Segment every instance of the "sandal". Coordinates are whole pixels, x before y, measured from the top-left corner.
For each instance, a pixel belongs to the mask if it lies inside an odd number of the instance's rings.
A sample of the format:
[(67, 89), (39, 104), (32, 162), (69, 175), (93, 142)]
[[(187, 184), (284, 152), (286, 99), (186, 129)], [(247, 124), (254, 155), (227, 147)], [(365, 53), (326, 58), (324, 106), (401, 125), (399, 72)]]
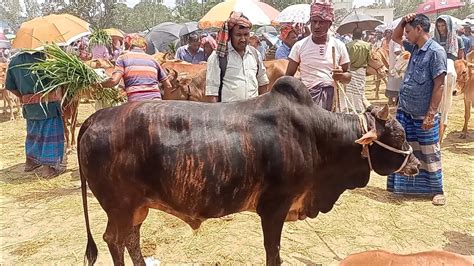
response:
[(439, 195), (435, 195), (432, 200), (433, 205), (438, 206), (442, 206), (446, 204), (446, 197), (442, 194), (437, 194)]

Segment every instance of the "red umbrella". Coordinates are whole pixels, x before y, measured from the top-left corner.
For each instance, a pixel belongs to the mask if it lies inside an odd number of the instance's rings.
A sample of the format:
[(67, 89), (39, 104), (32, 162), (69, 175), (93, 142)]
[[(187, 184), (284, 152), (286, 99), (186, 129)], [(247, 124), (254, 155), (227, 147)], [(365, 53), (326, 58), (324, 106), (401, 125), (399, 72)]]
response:
[(417, 11), (417, 13), (430, 14), (438, 13), (449, 10), (464, 6), (466, 4), (457, 0), (431, 0), (433, 1), (428, 1), (419, 5)]

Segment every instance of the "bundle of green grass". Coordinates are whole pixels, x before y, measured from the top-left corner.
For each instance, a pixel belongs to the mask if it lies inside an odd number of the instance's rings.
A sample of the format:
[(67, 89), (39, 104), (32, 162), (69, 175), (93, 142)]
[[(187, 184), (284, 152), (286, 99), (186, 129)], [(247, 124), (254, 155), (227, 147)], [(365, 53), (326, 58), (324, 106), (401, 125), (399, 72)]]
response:
[(67, 53), (56, 44), (45, 44), (44, 49), (45, 59), (39, 61), (29, 66), (33, 73), (37, 73), (39, 77), (37, 87), (40, 83), (44, 88), (42, 92), (44, 96), (58, 88), (62, 88), (63, 92), (63, 102), (87, 94), (92, 95), (94, 99), (103, 101), (111, 105), (116, 105), (126, 101), (125, 97), (121, 94), (119, 90), (114, 88), (102, 88), (99, 84), (108, 77), (99, 75), (94, 69), (85, 64), (75, 55)]
[(94, 29), (92, 33), (89, 38), (89, 48), (91, 48), (95, 46), (100, 46), (111, 47), (112, 43), (112, 39), (110, 35), (103, 29)]

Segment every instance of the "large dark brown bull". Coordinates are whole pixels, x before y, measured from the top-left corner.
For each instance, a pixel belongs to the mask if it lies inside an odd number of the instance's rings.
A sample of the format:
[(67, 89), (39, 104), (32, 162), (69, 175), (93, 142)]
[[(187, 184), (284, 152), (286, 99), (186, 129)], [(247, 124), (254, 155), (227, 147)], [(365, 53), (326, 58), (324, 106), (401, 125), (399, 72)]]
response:
[[(371, 110), (362, 116), (330, 113), (314, 105), (305, 85), (293, 77), (283, 77), (277, 81), (271, 92), (247, 101), (211, 104), (182, 101), (164, 101), (128, 103), (118, 107), (99, 110), (84, 122), (79, 133), (78, 154), (88, 241), (86, 255), (89, 262), (94, 263), (97, 257), (97, 249), (91, 234), (88, 217), (86, 189), (87, 183), (109, 218), (104, 237), (116, 265), (124, 265), (124, 250), (126, 246), (135, 265), (145, 265), (140, 249), (139, 230), (151, 207), (177, 216), (196, 230), (204, 220), (243, 211), (256, 211), (261, 218), (267, 264), (274, 265), (280, 263), (279, 251), (282, 226), (285, 220), (315, 218), (319, 212), (328, 213), (344, 190), (367, 186), (370, 173), (369, 160), (376, 173), (387, 175), (399, 169), (404, 174), (415, 174), (419, 163), (411, 153), (399, 154), (409, 150), (402, 127), (397, 121), (388, 117), (388, 108)], [(368, 148), (369, 161), (361, 156), (362, 144)], [(363, 124), (368, 124), (369, 133), (364, 134)]]

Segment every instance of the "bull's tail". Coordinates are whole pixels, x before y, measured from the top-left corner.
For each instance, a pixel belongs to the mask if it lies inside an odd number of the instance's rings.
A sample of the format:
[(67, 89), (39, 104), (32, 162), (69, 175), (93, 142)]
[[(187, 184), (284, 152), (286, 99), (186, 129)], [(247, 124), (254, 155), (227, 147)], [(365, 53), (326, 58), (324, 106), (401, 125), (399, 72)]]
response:
[(88, 265), (92, 265), (96, 262), (98, 255), (98, 250), (96, 244), (93, 239), (92, 233), (91, 233), (89, 220), (87, 200), (87, 182), (82, 170), (80, 157), (81, 153), (80, 151), (81, 143), (81, 138), (84, 133), (90, 125), (92, 121), (92, 118), (88, 118), (81, 127), (78, 136), (78, 141), (77, 150), (79, 166), (79, 171), (81, 182), (82, 197), (84, 213), (85, 221), (87, 236), (87, 242), (85, 255), (84, 262), (87, 260)]

